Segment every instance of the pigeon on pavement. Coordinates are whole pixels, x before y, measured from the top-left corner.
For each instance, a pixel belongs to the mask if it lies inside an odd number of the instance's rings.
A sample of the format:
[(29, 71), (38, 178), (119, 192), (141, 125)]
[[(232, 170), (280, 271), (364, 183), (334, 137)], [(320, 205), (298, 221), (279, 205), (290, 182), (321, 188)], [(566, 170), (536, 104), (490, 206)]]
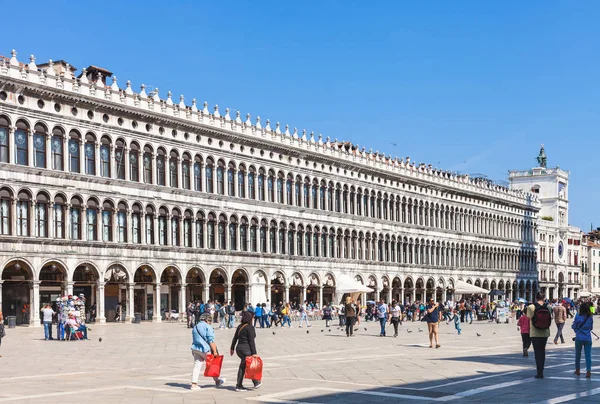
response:
[(479, 338), (481, 335), (482, 334), (476, 333), (476, 334)]

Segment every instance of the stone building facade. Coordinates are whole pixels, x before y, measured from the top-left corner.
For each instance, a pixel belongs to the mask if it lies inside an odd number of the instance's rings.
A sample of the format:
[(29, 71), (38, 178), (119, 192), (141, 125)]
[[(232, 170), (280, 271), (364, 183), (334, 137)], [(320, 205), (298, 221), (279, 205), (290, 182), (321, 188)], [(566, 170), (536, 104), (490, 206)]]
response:
[(187, 300), (233, 300), (239, 309), (244, 302), (291, 301), (337, 302), (336, 278), (344, 273), (374, 290), (362, 299), (400, 299), (412, 301), (430, 296), (445, 298), (459, 279), (487, 288), (501, 290), (510, 298), (529, 297), (537, 288), (535, 224), (540, 204), (534, 195), (463, 176), (340, 142), (246, 116), (244, 120), (214, 106), (211, 113), (206, 104), (174, 102), (170, 93), (163, 99), (157, 90), (134, 93), (129, 82), (121, 89), (115, 77), (107, 84), (108, 71), (91, 66), (76, 77), (67, 63), (36, 65), (33, 56), (28, 63), (20, 63), (14, 51), (11, 58), (0, 58), (0, 283), (3, 312), (23, 323), (39, 324), (39, 304), (64, 293), (85, 294), (88, 304), (97, 303), (99, 321), (113, 321), (115, 305), (121, 301), (130, 320), (137, 311), (146, 319), (160, 320), (166, 310), (182, 311)]

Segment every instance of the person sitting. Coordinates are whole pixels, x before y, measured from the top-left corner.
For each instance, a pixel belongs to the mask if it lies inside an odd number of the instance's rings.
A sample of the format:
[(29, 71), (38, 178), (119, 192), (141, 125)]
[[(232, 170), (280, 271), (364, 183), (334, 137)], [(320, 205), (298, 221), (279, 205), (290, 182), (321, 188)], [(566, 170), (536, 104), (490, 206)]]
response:
[(88, 340), (87, 332), (89, 328), (83, 324), (78, 319), (73, 312), (69, 312), (69, 317), (66, 323), (70, 330), (70, 334), (72, 337), (73, 333), (79, 332), (83, 332), (84, 338), (84, 339)]

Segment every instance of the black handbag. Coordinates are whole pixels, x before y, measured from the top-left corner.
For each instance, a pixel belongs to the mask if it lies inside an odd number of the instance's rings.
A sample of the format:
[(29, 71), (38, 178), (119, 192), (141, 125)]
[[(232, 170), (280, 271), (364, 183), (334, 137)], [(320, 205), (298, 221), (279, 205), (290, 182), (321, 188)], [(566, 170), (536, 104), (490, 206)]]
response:
[(3, 324), (0, 324), (0, 339), (4, 338), (6, 336), (5, 327)]

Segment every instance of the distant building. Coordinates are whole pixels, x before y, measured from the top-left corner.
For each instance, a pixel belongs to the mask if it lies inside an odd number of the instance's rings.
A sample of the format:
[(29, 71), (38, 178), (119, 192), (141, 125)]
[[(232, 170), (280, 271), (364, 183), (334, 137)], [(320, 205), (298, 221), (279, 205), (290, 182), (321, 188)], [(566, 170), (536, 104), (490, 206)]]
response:
[(515, 170), (509, 172), (509, 181), (511, 190), (519, 190), (532, 193), (538, 196), (540, 207), (536, 228), (536, 237), (538, 252), (538, 267), (540, 282), (540, 288), (549, 299), (564, 297), (576, 298), (581, 287), (581, 265), (579, 257), (581, 249), (582, 231), (577, 227), (569, 226), (568, 222), (569, 206), (568, 194), (569, 188), (569, 172), (558, 167), (552, 168), (546, 168), (547, 159), (543, 145), (537, 158), (538, 166), (528, 170)]

